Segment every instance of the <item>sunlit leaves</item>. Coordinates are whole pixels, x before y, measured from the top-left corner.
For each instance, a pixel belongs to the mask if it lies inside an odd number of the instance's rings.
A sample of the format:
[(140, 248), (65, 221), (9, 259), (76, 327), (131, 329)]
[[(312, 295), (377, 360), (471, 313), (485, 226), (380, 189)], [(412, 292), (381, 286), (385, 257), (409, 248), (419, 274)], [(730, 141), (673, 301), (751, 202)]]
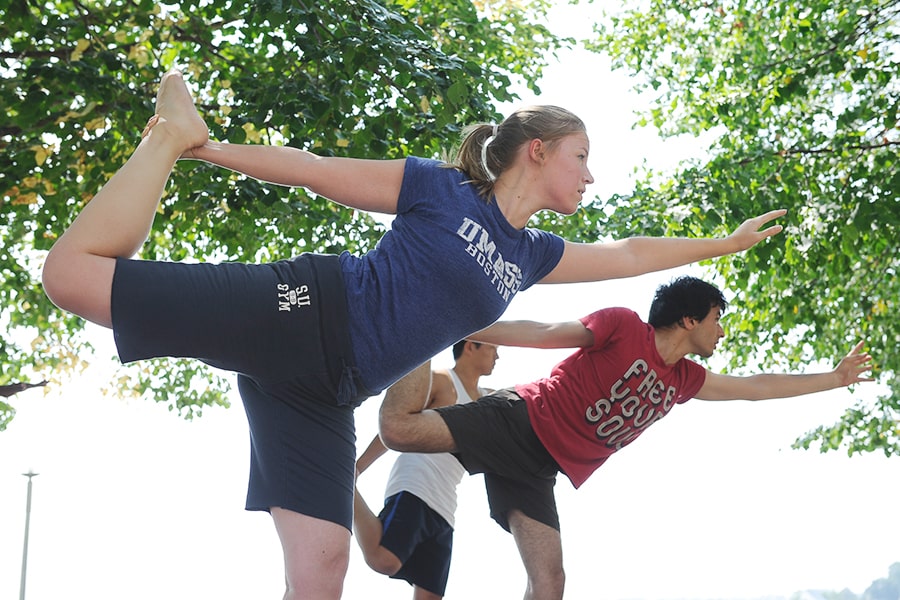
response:
[[(855, 2), (736, 0), (722, 2), (651, 0), (644, 11), (627, 2), (591, 42), (596, 51), (609, 52), (615, 66), (632, 70), (641, 84), (658, 95), (643, 123), (656, 125), (664, 135), (715, 133), (706, 164), (686, 166), (668, 183), (639, 185), (626, 203), (613, 198), (614, 211), (597, 228), (613, 235), (627, 235), (640, 222), (645, 233), (722, 234), (747, 217), (775, 208), (788, 208), (784, 234), (751, 251), (715, 263), (736, 298), (728, 332), (732, 368), (775, 367), (801, 369), (812, 359), (836, 361), (860, 338), (876, 358), (878, 380), (891, 385), (900, 369), (900, 322), (895, 318), (900, 308), (900, 252), (900, 131), (896, 117), (900, 100), (900, 1)], [(818, 442), (823, 450), (844, 447), (851, 453), (877, 450), (896, 455), (900, 449), (900, 395), (894, 386), (888, 396), (850, 409), (839, 423), (814, 430), (797, 442), (802, 448)]]
[[(283, 144), (332, 155), (385, 158), (409, 155), (439, 156), (455, 142), (463, 124), (498, 119), (494, 105), (510, 100), (512, 80), (533, 86), (549, 53), (567, 43), (545, 28), (547, 0), (481, 2), (328, 0), (307, 4), (277, 0), (222, 2), (187, 0), (162, 4), (149, 0), (82, 2), (57, 0), (43, 3), (11, 2), (0, 24), (0, 102), (5, 114), (0, 126), (0, 275), (0, 317), (5, 379), (59, 378), (92, 356), (81, 333), (84, 323), (54, 308), (43, 294), (38, 279), (41, 257), (79, 211), (130, 155), (153, 108), (157, 82), (165, 69), (181, 68), (214, 137), (226, 141)], [(303, 191), (269, 186), (209, 166), (182, 161), (174, 171), (142, 257), (178, 260), (276, 260), (303, 251), (365, 251), (378, 239), (381, 229), (375, 221)], [(223, 381), (196, 364), (163, 360), (162, 365), (130, 367), (121, 383), (188, 416), (222, 401)], [(0, 431), (13, 413), (10, 406), (0, 406)]]

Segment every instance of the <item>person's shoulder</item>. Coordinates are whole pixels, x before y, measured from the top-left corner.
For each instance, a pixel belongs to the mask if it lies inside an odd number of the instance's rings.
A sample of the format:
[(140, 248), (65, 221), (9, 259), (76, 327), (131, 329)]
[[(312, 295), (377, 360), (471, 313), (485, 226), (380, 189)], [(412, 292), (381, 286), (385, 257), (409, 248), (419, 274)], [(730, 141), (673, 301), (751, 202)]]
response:
[(443, 406), (449, 406), (455, 404), (457, 400), (456, 395), (456, 389), (451, 375), (448, 369), (437, 369), (432, 371), (432, 385), (428, 408), (437, 408)]
[(678, 360), (677, 365), (682, 369), (693, 374), (703, 373), (704, 375), (708, 372), (707, 368), (695, 360), (692, 359), (685, 356)]
[(447, 162), (431, 158), (426, 158), (415, 156), (409, 156), (405, 158), (404, 177), (408, 183), (415, 183), (421, 186), (444, 185), (451, 183), (461, 183), (466, 179), (464, 174)]
[(561, 236), (555, 233), (534, 227), (526, 227), (522, 230), (524, 236), (534, 242), (544, 242), (549, 241), (559, 244), (561, 249), (566, 240)]
[(628, 321), (633, 322), (643, 322), (639, 315), (631, 309), (624, 307), (603, 307), (581, 318), (581, 322), (585, 324), (603, 321), (610, 322), (624, 322)]
[(682, 398), (678, 402), (680, 403), (685, 402), (695, 396), (705, 383), (708, 376), (714, 374), (705, 367), (688, 357), (682, 357), (676, 364), (676, 368), (680, 370), (685, 381), (689, 382), (690, 389), (683, 390)]
[(438, 381), (442, 383), (452, 383), (452, 377), (449, 369), (432, 369), (432, 378), (433, 382)]
[(619, 307), (611, 307), (607, 309), (611, 314), (615, 314), (621, 318), (641, 321), (642, 320), (636, 311), (632, 309), (625, 307), (617, 306)]
[(416, 156), (411, 155), (406, 157), (405, 161), (407, 170), (418, 171), (427, 171), (444, 170), (450, 173), (458, 172), (451, 165), (443, 161), (435, 159)]
[(581, 324), (594, 335), (594, 347), (606, 347), (614, 339), (627, 339), (646, 326), (637, 313), (630, 309), (622, 307), (606, 307), (598, 310), (580, 319)]
[(435, 159), (412, 156), (408, 156), (405, 160), (402, 186), (398, 203), (397, 214), (401, 215), (418, 210), (431, 210), (441, 212), (446, 211), (448, 206), (454, 206), (453, 202), (446, 202), (446, 195), (451, 194), (458, 198), (469, 186), (459, 185), (464, 182), (464, 175), (446, 163)]
[(443, 162), (432, 158), (423, 157), (412, 155), (406, 156), (406, 161), (409, 163), (425, 167), (429, 167), (440, 166), (444, 164)]

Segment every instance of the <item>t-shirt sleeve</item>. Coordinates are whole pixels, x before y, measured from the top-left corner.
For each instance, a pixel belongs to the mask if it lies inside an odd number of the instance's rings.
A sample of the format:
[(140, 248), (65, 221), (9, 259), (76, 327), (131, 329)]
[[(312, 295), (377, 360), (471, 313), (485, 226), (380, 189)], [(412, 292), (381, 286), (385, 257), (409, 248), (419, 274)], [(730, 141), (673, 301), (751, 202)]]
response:
[(684, 382), (680, 390), (680, 396), (677, 400), (677, 403), (683, 403), (694, 397), (704, 385), (707, 371), (703, 366), (689, 359), (683, 359), (685, 374)]
[(398, 214), (406, 213), (414, 210), (417, 203), (435, 197), (435, 188), (445, 185), (444, 178), (452, 178), (454, 170), (443, 166), (442, 162), (432, 159), (427, 159), (413, 156), (409, 156), (405, 160), (403, 177), (398, 202), (397, 210)]
[(615, 332), (623, 323), (629, 319), (635, 319), (640, 320), (637, 314), (628, 309), (619, 307), (601, 309), (581, 318), (580, 321), (594, 336), (594, 344), (590, 349), (602, 348), (609, 344), (610, 340)]
[(531, 268), (523, 282), (521, 289), (524, 290), (537, 283), (546, 276), (558, 265), (564, 250), (565, 240), (558, 235), (538, 229), (526, 228), (524, 232), (528, 239), (533, 253), (533, 259), (531, 263)]

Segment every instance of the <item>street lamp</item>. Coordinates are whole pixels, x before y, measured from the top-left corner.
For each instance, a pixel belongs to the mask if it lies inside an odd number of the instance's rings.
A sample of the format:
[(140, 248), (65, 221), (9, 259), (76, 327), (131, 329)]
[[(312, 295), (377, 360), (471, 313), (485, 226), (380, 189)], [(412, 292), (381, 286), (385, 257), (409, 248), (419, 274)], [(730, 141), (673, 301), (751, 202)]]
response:
[(20, 600), (24, 600), (25, 596), (27, 561), (29, 535), (32, 489), (32, 477), (39, 475), (30, 470), (22, 475), (28, 477), (27, 491), (26, 512), (23, 553), (21, 579), (20, 586)]

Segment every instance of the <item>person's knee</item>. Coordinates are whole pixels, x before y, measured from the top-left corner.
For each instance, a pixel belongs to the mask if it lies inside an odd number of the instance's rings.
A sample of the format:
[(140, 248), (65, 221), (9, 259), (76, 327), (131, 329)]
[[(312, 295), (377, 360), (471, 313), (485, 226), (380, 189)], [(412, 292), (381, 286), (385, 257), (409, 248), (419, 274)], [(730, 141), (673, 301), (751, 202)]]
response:
[(529, 582), (528, 584), (529, 592), (526, 597), (530, 599), (553, 600), (562, 599), (565, 585), (565, 573), (562, 565), (553, 565), (539, 570), (535, 573), (528, 573)]
[(418, 427), (424, 423), (422, 411), (428, 405), (431, 389), (431, 378), (430, 361), (427, 361), (396, 382), (385, 392), (385, 396), (379, 411), (379, 433), (384, 444), (390, 449), (400, 451), (421, 451)]
[(286, 600), (315, 599), (340, 599), (343, 583), (349, 564), (350, 546), (350, 530), (339, 524), (315, 518), (289, 510), (273, 506), (270, 511), (283, 548), (285, 562)]
[(65, 253), (59, 250), (54, 246), (46, 258), (42, 270), (42, 285), (45, 293), (52, 302), (57, 306), (65, 309), (69, 292), (71, 286), (67, 285), (68, 275), (71, 271), (65, 259)]
[(402, 406), (396, 406), (389, 402), (384, 402), (379, 412), (379, 435), (384, 445), (391, 450), (400, 451), (408, 451), (410, 444), (414, 439), (417, 423), (421, 418), (421, 413), (411, 413)]
[(42, 271), (42, 283), (45, 294), (58, 307), (102, 326), (111, 327), (110, 303), (112, 282), (115, 266), (115, 260), (71, 251), (66, 248), (59, 249), (55, 246), (46, 259)]
[(366, 564), (373, 570), (383, 575), (392, 576), (398, 572), (402, 566), (401, 561), (392, 553), (380, 545), (374, 552), (368, 553), (364, 556)]
[(410, 434), (413, 430), (414, 424), (410, 415), (400, 415), (382, 414), (379, 420), (379, 435), (384, 445), (388, 448), (395, 451), (406, 451), (412, 437)]
[(565, 574), (563, 564), (561, 543), (559, 531), (552, 527), (527, 516), (520, 509), (511, 509), (508, 514), (510, 529), (514, 536), (526, 569), (527, 583), (526, 600), (556, 600), (562, 598), (565, 584)]
[(385, 446), (392, 450), (403, 452), (420, 452), (424, 453), (457, 452), (457, 447), (449, 428), (442, 417), (434, 409), (428, 411), (410, 414), (393, 414), (382, 412), (379, 419), (379, 434)]
[(562, 598), (565, 585), (565, 572), (562, 564), (548, 570), (543, 575), (545, 587), (554, 595), (548, 596)]
[(65, 310), (70, 310), (77, 302), (89, 282), (85, 280), (84, 273), (90, 269), (91, 264), (85, 261), (86, 256), (75, 251), (66, 240), (60, 240), (51, 249), (44, 261), (42, 272), (42, 283), (45, 293), (56, 305)]
[(288, 564), (285, 578), (286, 588), (284, 600), (328, 599), (338, 600), (342, 595), (344, 581), (349, 565), (349, 554), (336, 554), (317, 562), (315, 569), (311, 569), (308, 565), (294, 565)]

